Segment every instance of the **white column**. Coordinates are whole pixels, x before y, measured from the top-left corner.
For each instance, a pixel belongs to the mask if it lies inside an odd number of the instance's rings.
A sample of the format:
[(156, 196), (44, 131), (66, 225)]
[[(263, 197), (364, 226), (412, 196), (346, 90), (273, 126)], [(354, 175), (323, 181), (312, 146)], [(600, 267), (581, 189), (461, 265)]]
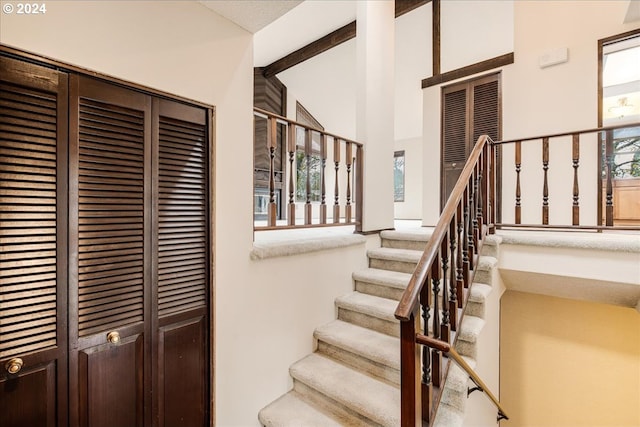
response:
[(365, 147), (364, 166), (363, 231), (372, 231), (393, 228), (394, 224), (393, 177), (394, 123), (394, 71), (395, 5), (393, 0), (357, 1), (357, 72), (356, 127), (357, 141), (364, 143)]

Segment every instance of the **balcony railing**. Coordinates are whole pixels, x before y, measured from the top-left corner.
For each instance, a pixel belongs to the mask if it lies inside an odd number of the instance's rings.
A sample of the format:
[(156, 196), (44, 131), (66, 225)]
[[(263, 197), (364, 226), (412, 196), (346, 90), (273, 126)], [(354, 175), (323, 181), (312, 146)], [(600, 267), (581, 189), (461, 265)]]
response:
[(254, 151), (254, 230), (261, 230), (349, 225), (355, 226), (356, 231), (360, 231), (362, 222), (362, 169), (364, 149), (361, 143), (297, 122), (255, 107), (254, 112)]
[(600, 230), (613, 228), (620, 229), (640, 230), (640, 123), (629, 124), (495, 142), (494, 146), (503, 153), (502, 204), (502, 216), (495, 225), (499, 228), (581, 229)]

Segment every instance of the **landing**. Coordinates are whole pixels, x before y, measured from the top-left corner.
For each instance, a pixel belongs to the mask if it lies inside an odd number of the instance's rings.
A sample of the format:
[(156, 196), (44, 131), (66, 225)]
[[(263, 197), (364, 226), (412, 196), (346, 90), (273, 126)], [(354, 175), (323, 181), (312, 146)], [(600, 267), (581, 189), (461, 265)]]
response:
[(640, 234), (580, 232), (561, 232), (501, 230), (496, 233), (502, 237), (499, 260), (499, 271), (507, 289), (512, 290), (572, 299), (604, 303), (640, 309)]

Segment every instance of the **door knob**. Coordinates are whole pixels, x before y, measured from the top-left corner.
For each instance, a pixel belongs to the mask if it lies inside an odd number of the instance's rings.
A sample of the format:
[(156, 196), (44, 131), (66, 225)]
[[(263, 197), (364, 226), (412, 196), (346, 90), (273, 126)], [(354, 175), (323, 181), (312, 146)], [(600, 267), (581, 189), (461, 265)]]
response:
[(5, 365), (5, 367), (8, 373), (12, 374), (16, 374), (20, 371), (23, 366), (23, 360), (20, 358), (11, 358)]
[(118, 344), (120, 340), (120, 334), (116, 331), (112, 331), (107, 334), (107, 341), (112, 344)]

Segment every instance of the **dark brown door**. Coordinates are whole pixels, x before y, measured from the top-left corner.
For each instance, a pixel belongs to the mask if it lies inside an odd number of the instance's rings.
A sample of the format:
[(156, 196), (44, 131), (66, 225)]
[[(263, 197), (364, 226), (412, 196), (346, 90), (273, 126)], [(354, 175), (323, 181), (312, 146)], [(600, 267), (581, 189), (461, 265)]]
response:
[(477, 140), (481, 135), (486, 134), (496, 141), (500, 139), (501, 131), (500, 73), (446, 86), (442, 90), (441, 191), (441, 208), (443, 208)]
[(210, 276), (208, 267), (210, 258), (209, 241), (209, 156), (207, 126), (208, 120), (205, 110), (157, 98), (154, 102), (154, 135), (153, 166), (158, 185), (154, 190), (154, 228), (153, 251), (154, 255), (153, 292), (154, 355), (154, 371), (158, 373), (154, 380), (158, 418), (160, 427), (202, 426), (208, 425), (209, 365), (208, 305)]
[(146, 95), (83, 76), (71, 76), (70, 200), (70, 393), (72, 423), (84, 426), (140, 426), (150, 423), (151, 380), (150, 375), (151, 329), (151, 251), (150, 245), (151, 217), (150, 202), (151, 98)]
[(67, 183), (66, 173), (68, 81), (67, 74), (0, 56), (0, 425), (7, 427), (67, 425), (67, 349), (66, 312), (67, 282), (66, 253), (67, 249), (66, 208)]
[(71, 171), (72, 212), (78, 213), (71, 221), (72, 242), (70, 250), (77, 253), (77, 267), (71, 267), (72, 276), (77, 277), (77, 339), (76, 360), (71, 359), (71, 366), (77, 365), (77, 388), (79, 424), (92, 426), (139, 425), (180, 426), (204, 426), (208, 419), (209, 370), (208, 366), (209, 214), (209, 166), (208, 121), (207, 110), (153, 97), (92, 79), (72, 78), (72, 97), (77, 92), (77, 112), (72, 108), (72, 117), (78, 117), (77, 145), (72, 144), (70, 163), (78, 168)]

